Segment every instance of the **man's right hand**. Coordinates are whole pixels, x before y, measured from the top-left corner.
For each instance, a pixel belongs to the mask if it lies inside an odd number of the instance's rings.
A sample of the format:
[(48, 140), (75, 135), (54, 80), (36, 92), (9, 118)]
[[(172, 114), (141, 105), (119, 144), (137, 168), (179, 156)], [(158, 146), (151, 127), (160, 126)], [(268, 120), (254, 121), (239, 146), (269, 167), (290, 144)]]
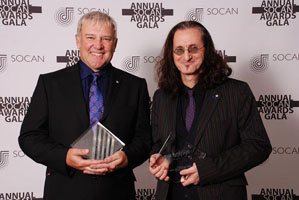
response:
[(149, 172), (153, 175), (160, 180), (167, 181), (169, 181), (169, 176), (167, 176), (169, 167), (169, 161), (160, 154), (153, 154), (150, 158)]
[[(67, 153), (66, 158), (66, 164), (71, 167), (82, 171), (87, 174), (104, 175), (108, 172), (108, 168), (106, 163), (102, 160), (91, 160), (83, 159), (82, 156), (87, 155), (89, 151), (88, 149), (82, 149), (74, 148), (70, 148)], [(92, 165), (96, 165), (99, 167), (96, 169), (94, 169), (90, 167)]]

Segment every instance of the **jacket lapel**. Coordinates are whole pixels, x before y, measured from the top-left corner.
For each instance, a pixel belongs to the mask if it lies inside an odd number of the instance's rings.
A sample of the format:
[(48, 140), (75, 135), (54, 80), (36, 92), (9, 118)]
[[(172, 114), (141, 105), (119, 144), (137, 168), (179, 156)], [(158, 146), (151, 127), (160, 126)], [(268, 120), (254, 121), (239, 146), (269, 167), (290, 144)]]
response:
[(84, 125), (89, 124), (88, 116), (88, 112), (84, 98), (82, 87), (82, 84), (79, 71), (79, 67), (77, 63), (75, 66), (71, 67), (69, 71), (67, 73), (64, 80), (65, 80), (62, 85), (63, 88), (64, 86), (64, 92), (68, 103), (72, 103), (76, 112), (80, 122), (82, 122)]
[(122, 81), (120, 74), (115, 68), (111, 66), (111, 71), (108, 89), (107, 99), (105, 100), (104, 111), (103, 117), (101, 121), (104, 121), (107, 117), (110, 112), (110, 111), (113, 106), (114, 102), (118, 95), (119, 89), (121, 84), (125, 84)]
[(162, 109), (162, 112), (166, 112), (165, 115), (166, 113), (164, 120), (165, 120), (164, 124), (166, 125), (166, 124), (168, 125), (164, 137), (165, 137), (164, 140), (171, 134), (171, 136), (169, 140), (169, 143), (172, 145), (168, 145), (167, 150), (167, 152), (173, 152), (175, 147), (175, 141), (174, 143), (176, 136), (176, 121), (178, 98), (177, 96), (173, 98), (170, 98), (168, 95), (166, 105), (169, 108), (164, 110), (162, 107), (161, 111)]
[(197, 134), (196, 135), (193, 145), (196, 146), (199, 142), (204, 132), (205, 128), (215, 109), (218, 102), (221, 97), (221, 93), (218, 90), (214, 89), (210, 89), (212, 90), (207, 90), (205, 96), (202, 107), (202, 110), (201, 110), (199, 123), (196, 129)]

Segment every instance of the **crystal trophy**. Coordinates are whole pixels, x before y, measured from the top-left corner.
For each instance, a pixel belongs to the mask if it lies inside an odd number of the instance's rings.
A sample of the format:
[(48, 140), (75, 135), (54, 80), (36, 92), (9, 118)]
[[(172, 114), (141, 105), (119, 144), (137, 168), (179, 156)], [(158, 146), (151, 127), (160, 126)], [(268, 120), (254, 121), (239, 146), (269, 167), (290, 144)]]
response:
[[(204, 159), (206, 155), (206, 153), (197, 148), (190, 143), (186, 141), (184, 143), (183, 147), (178, 150), (180, 151), (173, 151), (169, 152), (170, 148), (171, 150), (171, 145), (175, 142), (174, 139), (174, 134), (170, 133), (163, 144), (158, 153), (163, 157), (160, 158), (167, 161), (169, 165), (168, 175), (171, 181), (176, 182), (174, 183), (179, 183), (181, 182), (181, 178), (180, 171), (188, 168), (192, 167), (193, 161), (194, 163), (193, 157), (196, 157), (196, 159)], [(168, 149), (168, 152), (165, 150)]]
[(90, 126), (87, 130), (83, 132), (83, 134), (76, 139), (71, 145), (74, 148), (89, 149), (89, 153), (86, 155), (82, 158), (89, 159), (101, 160), (103, 159), (122, 149), (125, 145), (125, 144), (110, 131), (104, 126), (99, 122), (97, 122)]

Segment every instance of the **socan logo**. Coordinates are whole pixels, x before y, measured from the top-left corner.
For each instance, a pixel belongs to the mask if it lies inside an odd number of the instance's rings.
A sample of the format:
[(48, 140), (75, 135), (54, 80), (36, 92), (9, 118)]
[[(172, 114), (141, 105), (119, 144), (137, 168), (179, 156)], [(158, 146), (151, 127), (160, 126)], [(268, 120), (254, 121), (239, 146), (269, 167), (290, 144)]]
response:
[(272, 149), (272, 154), (283, 155), (299, 155), (299, 147), (286, 147), (278, 146), (274, 146)]
[(257, 102), (258, 110), (264, 117), (267, 120), (287, 120), (288, 115), (294, 113), (294, 107), (299, 107), (299, 101), (293, 101), (291, 95), (260, 95), (260, 96)]
[(136, 3), (134, 1), (129, 9), (122, 9), (122, 15), (125, 16), (131, 16), (130, 21), (136, 23), (137, 28), (159, 28), (159, 23), (165, 22), (165, 16), (172, 16), (173, 14), (173, 9), (167, 9), (163, 8), (163, 4), (161, 3), (148, 3), (150, 2)]
[(0, 73), (4, 72), (7, 66), (7, 55), (3, 54), (0, 54)]
[(269, 55), (267, 54), (260, 54), (262, 55), (257, 55), (252, 58), (250, 62), (250, 66), (251, 70), (258, 73), (266, 71), (269, 65)]
[(57, 63), (66, 63), (66, 67), (69, 67), (75, 64), (79, 61), (80, 57), (80, 53), (79, 50), (66, 50), (66, 52), (64, 56), (58, 56), (56, 57)]
[(140, 56), (130, 56), (132, 57), (128, 57), (124, 58), (123, 63), (122, 61), (122, 66), (125, 71), (132, 73), (137, 73), (139, 71), (140, 61)]
[(57, 10), (55, 15), (55, 19), (58, 24), (62, 26), (70, 26), (68, 25), (72, 24), (74, 16), (74, 8), (72, 7), (62, 7)]
[(219, 16), (234, 15), (238, 15), (239, 13), (239, 12), (238, 8), (218, 8), (214, 7), (212, 8), (206, 8), (204, 11), (204, 8), (194, 8), (187, 11), (185, 15), (185, 20), (195, 21), (199, 22), (203, 22), (204, 14), (206, 13), (207, 16)]
[(42, 8), (38, 6), (32, 6), (29, 1), (30, 0), (1, 0), (0, 3), (0, 17), (3, 25), (14, 26), (27, 26), (27, 21), (33, 19), (33, 13), (42, 13)]
[(14, 62), (20, 63), (29, 62), (33, 63), (31, 62), (38, 63), (45, 62), (45, 56), (41, 55), (28, 55), (14, 54), (10, 56), (11, 60), (11, 62), (16, 63)]
[(294, 0), (263, 0), (260, 7), (253, 7), (252, 9), (252, 13), (255, 14), (261, 14), (260, 19), (261, 20), (265, 21), (267, 26), (289, 26), (290, 24), (290, 20), (294, 20), (296, 17), (296, 12), (299, 12), (299, 6), (294, 3)]
[(253, 194), (252, 196), (252, 200), (299, 200), (299, 196), (295, 195), (293, 189), (285, 188), (287, 189), (281, 188), (262, 188), (260, 192), (260, 194)]
[(109, 15), (109, 8), (92, 8), (81, 7), (77, 8), (77, 11), (78, 15), (83, 15), (89, 12), (96, 11), (98, 11), (106, 14)]
[(194, 8), (196, 9), (191, 9), (188, 11), (187, 12), (185, 16), (185, 20), (188, 21), (193, 21), (202, 22), (203, 20), (203, 8)]
[(8, 165), (9, 159), (9, 151), (0, 151), (0, 171), (3, 167), (4, 168)]
[(299, 53), (276, 53), (278, 54), (273, 54), (272, 56), (272, 60), (275, 61), (299, 61)]

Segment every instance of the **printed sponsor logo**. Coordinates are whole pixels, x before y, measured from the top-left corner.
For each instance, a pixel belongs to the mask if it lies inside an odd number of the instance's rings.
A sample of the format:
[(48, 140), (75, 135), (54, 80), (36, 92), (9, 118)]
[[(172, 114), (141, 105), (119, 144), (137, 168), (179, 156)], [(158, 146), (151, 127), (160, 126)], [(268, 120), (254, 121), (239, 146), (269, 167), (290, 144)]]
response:
[(57, 63), (65, 63), (67, 68), (68, 67), (69, 67), (77, 63), (80, 59), (80, 51), (78, 50), (66, 50), (66, 52), (64, 56), (57, 56), (56, 59)]
[(227, 55), (226, 52), (226, 50), (217, 50), (217, 53), (228, 63), (235, 63), (236, 61), (236, 56)]
[(132, 57), (127, 57), (123, 59), (122, 64), (123, 69), (128, 72), (133, 73), (137, 73), (139, 71), (140, 65), (140, 56), (130, 56)]
[(141, 2), (140, 3), (132, 2), (131, 7), (128, 9), (122, 9), (122, 15), (125, 16), (130, 16), (130, 22), (132, 22), (136, 23), (137, 28), (150, 28), (148, 29), (155, 28), (159, 28), (159, 24), (165, 22), (165, 17), (168, 16), (173, 16), (173, 9), (166, 9), (163, 7), (163, 3)]
[(287, 119), (289, 115), (294, 113), (294, 107), (299, 107), (299, 101), (294, 101), (291, 96), (290, 94), (288, 95), (260, 95), (258, 100), (257, 102), (258, 110), (263, 117), (267, 120), (287, 120)]
[(10, 26), (27, 26), (28, 20), (32, 20), (33, 18), (33, 13), (42, 13), (42, 7), (36, 6), (32, 6), (29, 1), (30, 0), (0, 0), (0, 19), (3, 25)]
[(30, 97), (0, 97), (0, 116), (2, 116), (7, 123), (18, 122), (22, 122), (24, 117), (27, 112), (30, 102)]
[(55, 17), (55, 21), (60, 25), (64, 26), (68, 26), (72, 24), (74, 17), (74, 8), (72, 7), (61, 7), (63, 8), (59, 8), (56, 12)]
[(238, 15), (239, 13), (239, 9), (237, 8), (219, 8), (213, 7), (215, 8), (193, 8), (188, 10), (185, 15), (185, 20), (190, 21), (196, 21), (201, 23), (204, 19), (204, 15), (209, 16), (221, 16)]
[(155, 195), (155, 189), (138, 189), (137, 188), (136, 193), (135, 199), (138, 200), (155, 200), (154, 193)]
[(257, 73), (265, 72), (268, 69), (269, 65), (269, 54), (259, 54), (261, 55), (257, 55), (253, 57), (252, 58), (250, 62), (250, 66), (251, 70)]
[(4, 168), (8, 165), (9, 161), (9, 151), (0, 151), (0, 170)]
[(295, 19), (296, 17), (296, 12), (299, 12), (299, 6), (295, 4), (294, 0), (263, 0), (260, 7), (253, 7), (252, 9), (252, 13), (255, 14), (260, 14), (260, 20), (266, 22), (264, 23), (268, 26), (289, 26), (291, 21)]
[(0, 73), (4, 72), (6, 70), (7, 66), (7, 55), (4, 54), (0, 54)]
[(288, 189), (290, 188), (285, 189), (281, 188), (262, 188), (260, 192), (260, 194), (253, 194), (252, 196), (252, 200), (299, 200), (299, 196), (295, 195), (293, 189)]

